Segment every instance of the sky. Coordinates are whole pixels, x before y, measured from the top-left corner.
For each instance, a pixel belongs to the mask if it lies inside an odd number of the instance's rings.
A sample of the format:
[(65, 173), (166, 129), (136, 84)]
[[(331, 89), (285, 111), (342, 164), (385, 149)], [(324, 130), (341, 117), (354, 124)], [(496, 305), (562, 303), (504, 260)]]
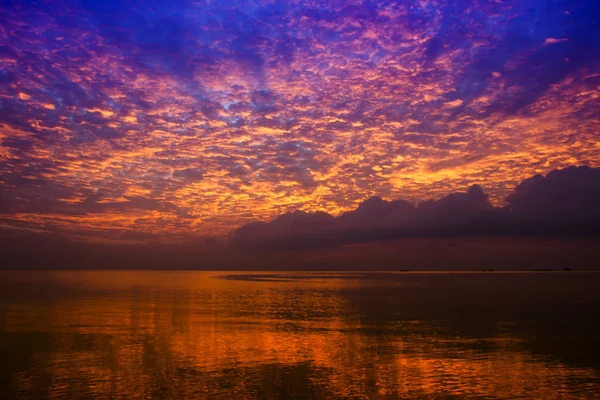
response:
[(197, 237), (226, 235), (254, 221), (268, 221), (292, 211), (322, 211), (336, 218), (375, 196), (385, 203), (399, 198), (415, 204), (428, 199), (439, 201), (450, 193), (462, 193), (484, 209), (514, 205), (514, 189), (524, 180), (572, 166), (600, 167), (600, 4), (597, 0), (413, 1), (93, 1), (1, 1), (0, 8), (0, 227), (4, 235), (25, 232), (53, 232), (86, 241), (175, 242)]

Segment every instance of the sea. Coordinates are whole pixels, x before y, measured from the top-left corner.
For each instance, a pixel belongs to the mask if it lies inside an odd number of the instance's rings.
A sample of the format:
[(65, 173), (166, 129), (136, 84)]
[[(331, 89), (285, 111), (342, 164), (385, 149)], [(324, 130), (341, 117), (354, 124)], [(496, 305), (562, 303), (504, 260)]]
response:
[(292, 272), (56, 270), (17, 271), (0, 271), (0, 399), (595, 399), (600, 398), (600, 273), (571, 271), (465, 272), (456, 271), (434, 272)]

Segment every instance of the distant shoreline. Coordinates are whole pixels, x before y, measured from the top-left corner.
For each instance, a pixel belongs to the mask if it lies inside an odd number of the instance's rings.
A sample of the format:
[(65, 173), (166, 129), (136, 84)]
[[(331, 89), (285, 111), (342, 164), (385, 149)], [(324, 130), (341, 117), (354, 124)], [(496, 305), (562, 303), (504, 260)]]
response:
[(571, 273), (575, 274), (580, 273), (600, 273), (600, 269), (513, 269), (508, 269), (504, 270), (500, 269), (465, 269), (461, 270), (453, 269), (440, 269), (436, 270), (430, 269), (425, 270), (413, 269), (405, 269), (369, 270), (347, 269), (212, 269), (178, 268), (169, 269), (167, 268), (61, 268), (52, 268), (33, 267), (29, 268), (0, 268), (0, 272), (29, 271), (53, 271), (82, 272), (86, 271), (95, 272), (140, 272), (144, 271), (149, 272), (204, 272), (225, 273), (229, 272), (240, 273), (315, 273), (319, 274), (334, 273), (375, 274), (388, 274), (392, 273), (403, 274), (443, 273), (470, 274), (495, 274), (518, 273), (562, 273), (567, 274)]

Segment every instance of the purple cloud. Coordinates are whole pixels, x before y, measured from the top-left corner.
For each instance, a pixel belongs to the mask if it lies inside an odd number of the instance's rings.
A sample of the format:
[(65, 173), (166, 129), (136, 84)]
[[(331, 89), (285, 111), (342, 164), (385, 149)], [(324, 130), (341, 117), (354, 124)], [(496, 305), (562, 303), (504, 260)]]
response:
[(507, 198), (508, 207), (502, 208), (492, 206), (482, 188), (477, 185), (471, 186), (466, 192), (449, 194), (437, 200), (426, 200), (415, 205), (403, 200), (386, 201), (378, 197), (373, 197), (359, 204), (356, 210), (344, 213), (335, 218), (323, 212), (309, 213), (298, 211), (283, 215), (268, 223), (256, 222), (241, 227), (231, 234), (233, 244), (247, 248), (281, 250), (335, 247), (345, 244), (406, 237), (438, 236), (478, 234), (495, 235), (555, 235), (559, 234), (600, 235), (600, 170), (587, 167), (572, 167), (562, 170), (552, 171), (544, 177), (539, 175), (523, 180)]

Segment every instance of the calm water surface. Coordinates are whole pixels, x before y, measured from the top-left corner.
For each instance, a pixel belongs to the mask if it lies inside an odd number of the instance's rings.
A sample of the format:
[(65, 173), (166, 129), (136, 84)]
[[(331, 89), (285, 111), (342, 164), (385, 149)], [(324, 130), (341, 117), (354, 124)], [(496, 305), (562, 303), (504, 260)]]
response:
[(115, 398), (132, 399), (219, 398), (231, 399), (324, 398), (527, 398), (550, 399), (600, 398), (600, 273), (240, 273), (218, 272), (79, 271), (24, 272), (0, 271), (0, 398), (15, 399)]

